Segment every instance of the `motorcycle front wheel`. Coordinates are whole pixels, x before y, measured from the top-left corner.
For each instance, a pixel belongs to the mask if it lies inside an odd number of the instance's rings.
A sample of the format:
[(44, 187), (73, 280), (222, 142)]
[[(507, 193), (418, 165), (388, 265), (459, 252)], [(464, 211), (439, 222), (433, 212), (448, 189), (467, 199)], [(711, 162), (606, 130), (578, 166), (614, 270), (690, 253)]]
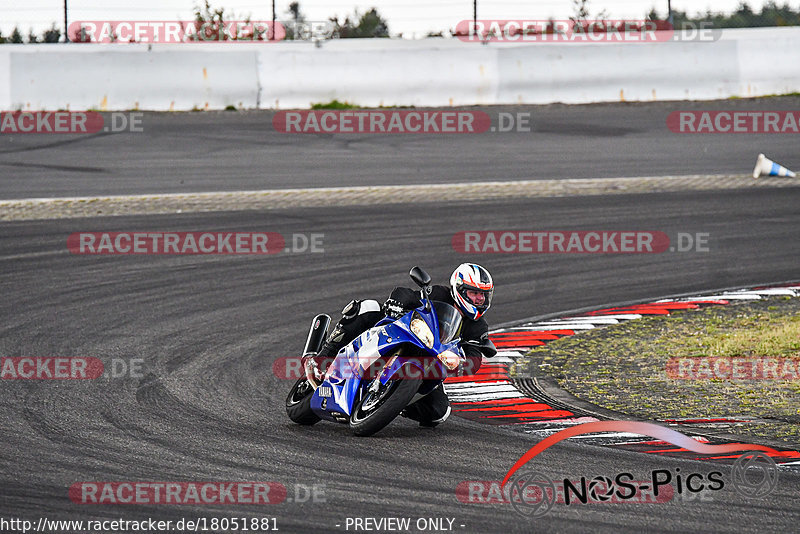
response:
[(349, 425), (353, 433), (358, 436), (370, 436), (387, 426), (407, 405), (417, 392), (422, 382), (421, 378), (405, 378), (392, 380), (381, 386), (375, 391), (367, 394), (360, 402), (356, 404), (351, 414)]

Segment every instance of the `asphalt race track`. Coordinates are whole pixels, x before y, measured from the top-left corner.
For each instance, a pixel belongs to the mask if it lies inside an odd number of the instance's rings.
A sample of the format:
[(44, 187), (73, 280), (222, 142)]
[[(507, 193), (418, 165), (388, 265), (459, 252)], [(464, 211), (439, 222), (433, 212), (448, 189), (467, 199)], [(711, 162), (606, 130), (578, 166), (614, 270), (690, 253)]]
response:
[[(333, 314), (352, 297), (384, 298), (394, 285), (409, 285), (408, 268), (419, 263), (441, 283), (456, 264), (472, 259), (488, 267), (498, 283), (489, 324), (582, 307), (694, 291), (799, 279), (800, 187), (789, 188), (411, 205), (393, 205), (16, 222), (0, 224), (1, 356), (93, 356), (105, 362), (144, 360), (137, 374), (93, 380), (3, 380), (0, 385), (1, 428), (0, 514), (4, 517), (64, 519), (274, 517), (283, 532), (345, 532), (347, 517), (453, 518), (455, 532), (787, 532), (800, 521), (800, 472), (783, 469), (776, 491), (767, 498), (746, 499), (727, 487), (702, 501), (679, 498), (661, 504), (556, 504), (546, 517), (534, 520), (516, 514), (510, 505), (460, 503), (455, 488), (463, 481), (497, 481), (539, 439), (511, 427), (486, 426), (455, 417), (432, 431), (400, 419), (373, 438), (354, 438), (346, 427), (324, 422), (309, 428), (290, 424), (282, 404), (292, 382), (274, 377), (272, 362), (301, 350), (311, 316), (322, 311)], [(128, 166), (142, 151), (119, 135), (28, 151), (10, 151), (11, 142), (0, 138), (1, 198), (92, 194), (264, 188), (422, 181), (429, 172), (437, 182), (495, 179), (750, 172), (756, 153), (797, 158), (792, 136), (678, 136), (652, 124), (641, 139), (635, 134), (651, 115), (665, 116), (670, 105), (624, 107), (635, 116), (629, 133), (592, 136), (566, 127), (582, 114), (613, 117), (615, 106), (541, 108), (542, 112), (572, 114), (559, 131), (524, 140), (539, 156), (523, 153), (511, 134), (433, 143), (376, 136), (355, 143), (337, 138), (289, 137), (267, 157), (255, 155), (266, 146), (249, 116), (236, 137), (234, 120), (223, 129), (173, 141), (185, 147), (195, 142), (187, 167), (169, 158), (173, 147), (164, 144), (162, 154)], [(74, 231), (272, 231), (285, 235), (323, 233), (324, 253), (285, 253), (263, 256), (80, 256), (66, 250), (66, 237)], [(709, 234), (709, 251), (654, 254), (516, 254), (467, 256), (452, 249), (451, 238), (459, 231), (508, 229), (571, 230), (644, 230)], [(287, 501), (271, 505), (96, 505), (71, 503), (67, 489), (81, 481), (272, 481), (287, 487)], [(730, 467), (613, 450), (564, 441), (537, 457), (530, 465), (557, 480), (630, 472), (643, 481), (654, 469), (730, 475)], [(296, 485), (324, 487), (324, 502), (295, 502)], [(178, 136), (202, 115), (160, 117)], [(419, 149), (422, 155), (412, 162), (422, 170), (393, 175)], [(187, 184), (162, 181), (164, 164)], [(761, 102), (713, 104), (718, 106), (771, 107)], [(362, 147), (376, 157), (354, 156)], [(59, 167), (105, 169), (96, 173)]]
[(779, 163), (799, 165), (794, 134), (678, 134), (667, 129), (667, 116), (675, 111), (769, 111), (798, 109), (800, 96), (751, 100), (745, 99), (708, 102), (680, 102), (466, 108), (488, 112), (494, 128), (501, 129), (499, 114), (528, 114), (530, 130), (517, 120), (512, 131), (477, 134), (406, 134), (384, 135), (330, 134), (286, 134), (273, 131), (274, 112), (143, 113), (141, 120), (142, 132), (59, 135), (3, 134), (0, 138), (0, 199), (126, 194), (173, 193), (367, 185), (445, 183), (483, 181), (709, 174), (749, 174), (760, 151)]

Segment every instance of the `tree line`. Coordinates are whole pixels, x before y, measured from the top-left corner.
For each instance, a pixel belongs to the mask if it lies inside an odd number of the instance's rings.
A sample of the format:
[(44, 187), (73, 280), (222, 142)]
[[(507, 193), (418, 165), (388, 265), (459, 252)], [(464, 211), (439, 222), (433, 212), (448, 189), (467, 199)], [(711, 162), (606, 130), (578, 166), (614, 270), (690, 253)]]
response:
[[(770, 1), (763, 6), (760, 12), (754, 11), (747, 2), (740, 2), (736, 10), (730, 14), (713, 13), (709, 10), (704, 14), (699, 14), (693, 18), (684, 11), (673, 11), (673, 24), (679, 28), (683, 22), (712, 22), (714, 28), (736, 28), (759, 27), (800, 26), (800, 6), (796, 11), (787, 3), (779, 5), (774, 1)], [(656, 11), (652, 10), (647, 17), (651, 20), (660, 20)]]
[[(377, 8), (373, 7), (364, 13), (355, 12), (340, 19), (336, 16), (328, 19), (331, 30), (329, 38), (386, 38), (390, 36), (388, 23), (378, 12)], [(251, 17), (237, 17), (234, 13), (223, 8), (216, 8), (212, 7), (209, 0), (204, 0), (203, 4), (194, 8), (194, 22), (200, 27), (213, 29), (222, 26), (228, 21), (242, 20), (249, 22)], [(26, 39), (18, 27), (14, 28), (10, 35), (4, 36), (0, 31), (0, 44), (9, 43), (13, 44), (34, 43), (54, 43), (59, 42), (62, 36), (62, 31), (53, 23), (52, 27), (46, 30), (40, 35), (36, 35), (31, 28)], [(286, 40), (304, 39), (304, 33), (301, 29), (307, 20), (301, 10), (299, 1), (291, 2), (287, 12), (288, 20), (278, 20), (286, 26)], [(87, 40), (85, 35), (80, 35), (77, 31), (75, 35), (69, 35), (69, 39), (74, 42), (82, 42)], [(268, 36), (259, 36), (266, 40)]]
[(62, 33), (60, 29), (53, 22), (52, 26), (44, 31), (39, 35), (34, 34), (32, 29), (28, 32), (27, 40), (23, 40), (23, 36), (18, 27), (15, 27), (8, 37), (3, 36), (1, 31), (0, 34), (0, 44), (11, 43), (11, 44), (36, 43), (56, 43), (60, 40)]

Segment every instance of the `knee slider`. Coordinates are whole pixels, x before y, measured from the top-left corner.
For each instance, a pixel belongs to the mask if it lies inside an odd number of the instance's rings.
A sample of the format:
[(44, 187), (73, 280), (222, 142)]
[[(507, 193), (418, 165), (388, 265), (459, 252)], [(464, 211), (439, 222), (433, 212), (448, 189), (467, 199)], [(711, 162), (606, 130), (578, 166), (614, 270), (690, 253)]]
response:
[(342, 310), (342, 318), (340, 323), (346, 323), (350, 322), (356, 318), (359, 312), (361, 305), (361, 301), (354, 299), (347, 304)]

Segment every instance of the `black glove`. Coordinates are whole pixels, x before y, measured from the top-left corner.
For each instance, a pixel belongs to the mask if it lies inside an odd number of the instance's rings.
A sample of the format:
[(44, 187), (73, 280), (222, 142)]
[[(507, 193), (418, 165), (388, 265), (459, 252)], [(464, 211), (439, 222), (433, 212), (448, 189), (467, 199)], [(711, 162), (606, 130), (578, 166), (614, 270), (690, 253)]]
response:
[(421, 304), (419, 291), (415, 291), (409, 288), (401, 287), (396, 287), (391, 293), (389, 298), (401, 304), (407, 310), (413, 309), (419, 307)]
[(406, 310), (402, 303), (389, 297), (384, 303), (382, 309), (383, 312), (386, 316), (396, 320), (406, 314)]

